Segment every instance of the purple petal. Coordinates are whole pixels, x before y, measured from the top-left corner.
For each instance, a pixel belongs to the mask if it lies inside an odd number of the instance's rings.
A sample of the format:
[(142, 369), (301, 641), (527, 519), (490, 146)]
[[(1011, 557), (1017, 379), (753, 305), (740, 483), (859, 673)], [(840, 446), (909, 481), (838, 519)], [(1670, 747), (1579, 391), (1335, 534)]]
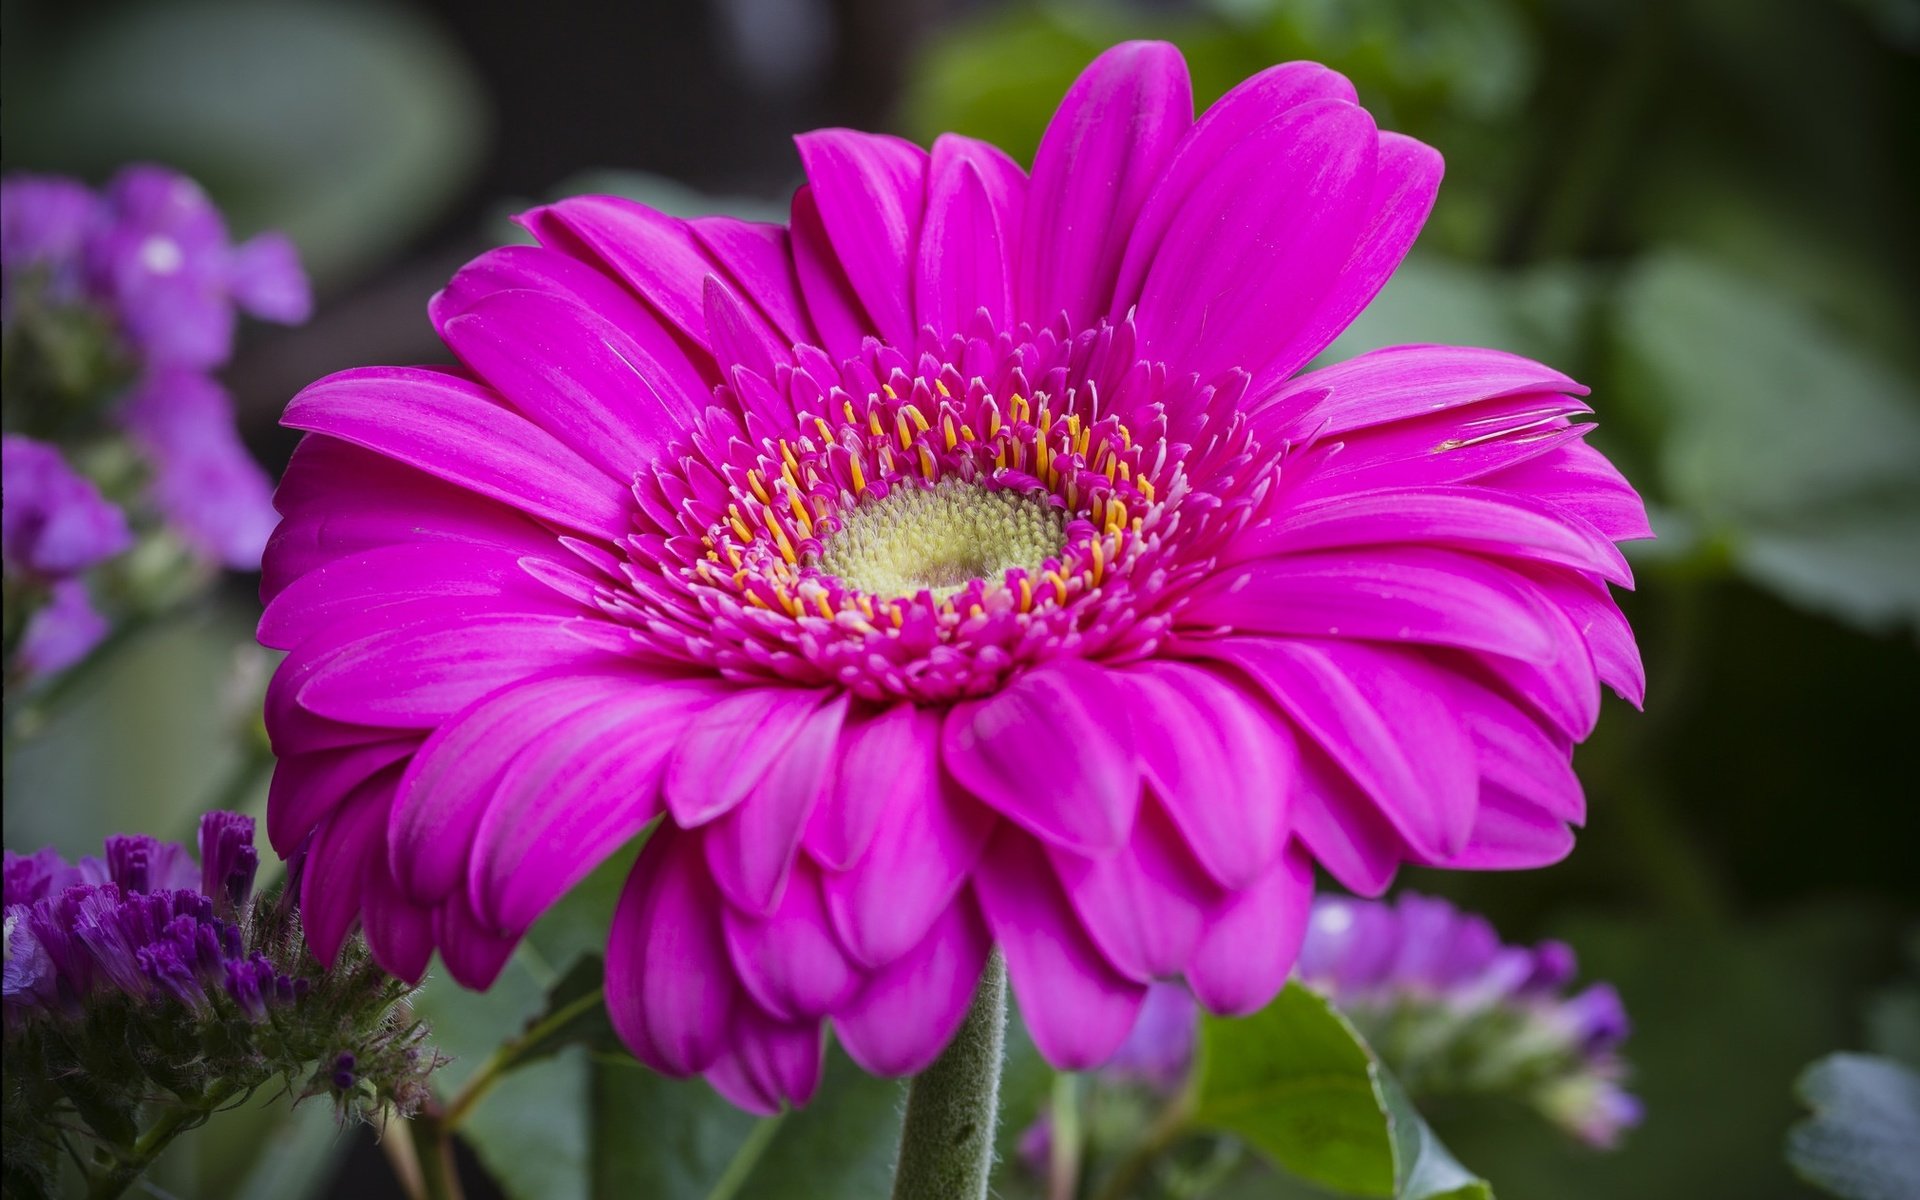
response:
[(924, 1070), (943, 1050), (964, 1017), (991, 949), (991, 938), (972, 898), (962, 894), (941, 914), (918, 944), (869, 976), (863, 989), (833, 1015), (836, 1034), (851, 1058), (864, 1069), (878, 1075), (912, 1075)]
[(821, 1030), (817, 1022), (787, 1023), (774, 1020), (748, 1006), (739, 1007), (722, 1056), (704, 1074), (714, 1089), (739, 1107), (766, 1117), (776, 1116), (784, 1105), (802, 1106), (812, 1097), (820, 1080), (823, 1051)]
[(710, 1068), (726, 1049), (729, 1028), (742, 999), (725, 947), (720, 914), (724, 904), (707, 873), (696, 836), (662, 825), (647, 842), (624, 890), (610, 929), (606, 967), (606, 1005), (615, 1030), (632, 1052), (649, 1066), (671, 1076), (686, 1077)]
[(1003, 824), (975, 873), (975, 889), (990, 931), (1005, 955), (1012, 988), (1023, 1019), (1046, 1061), (1061, 1070), (1087, 1070), (1107, 1060), (1132, 1030), (1145, 994), (1145, 986), (1120, 974), (1097, 949), (1076, 918), (1038, 843), (1013, 827)]
[(243, 310), (258, 318), (286, 325), (302, 324), (312, 313), (312, 296), (307, 277), (300, 264), (298, 252), (291, 239), (282, 234), (266, 232), (233, 249), (227, 263), (227, 286), (234, 299)]
[(85, 659), (111, 631), (110, 622), (94, 608), (87, 586), (81, 579), (62, 580), (51, 587), (48, 603), (27, 621), (17, 650), (19, 666), (31, 678), (46, 677), (63, 671)]
[(1128, 42), (1111, 48), (1095, 59), (1072, 85), (1049, 124), (1036, 154), (1020, 248), (1016, 296), (1019, 316), (1038, 325), (1049, 324), (1064, 310), (1077, 329), (1109, 310), (1123, 254), (1144, 204), (1193, 122), (1191, 87), (1179, 50), (1163, 42)]
[(797, 136), (796, 142), (821, 222), (849, 283), (886, 341), (895, 346), (912, 346), (916, 329), (912, 309), (912, 276), (926, 204), (929, 157), (924, 150), (899, 138), (827, 128)]
[(1140, 774), (1124, 707), (1103, 703), (1113, 684), (1104, 668), (1069, 658), (1029, 671), (993, 697), (957, 704), (946, 721), (942, 760), (955, 779), (985, 803), (1036, 834), (1069, 849), (1095, 854), (1116, 849), (1127, 838), (1140, 795)]
[(724, 906), (723, 920), (730, 957), (749, 996), (770, 1014), (784, 1021), (819, 1020), (846, 1003), (862, 986), (865, 976), (837, 941), (826, 909), (818, 869), (803, 861), (785, 889), (777, 909), (763, 918), (748, 914), (731, 905)]
[(847, 694), (839, 693), (812, 710), (791, 740), (744, 800), (712, 824), (706, 842), (707, 859), (717, 882), (729, 901), (754, 916), (767, 915), (778, 905), (808, 819), (827, 784), (834, 763), (837, 741), (848, 703)]
[(1198, 1001), (1215, 1013), (1238, 1016), (1264, 1007), (1282, 988), (1301, 948), (1312, 900), (1314, 875), (1311, 857), (1296, 842), (1250, 887), (1228, 896), (1210, 916), (1205, 933), (1187, 966), (1186, 978)]
[(417, 736), (369, 742), (301, 754), (281, 754), (276, 761), (270, 785), (267, 824), (270, 844), (285, 859), (298, 850), (314, 828), (343, 802), (348, 795), (375, 774), (412, 754), (420, 746)]

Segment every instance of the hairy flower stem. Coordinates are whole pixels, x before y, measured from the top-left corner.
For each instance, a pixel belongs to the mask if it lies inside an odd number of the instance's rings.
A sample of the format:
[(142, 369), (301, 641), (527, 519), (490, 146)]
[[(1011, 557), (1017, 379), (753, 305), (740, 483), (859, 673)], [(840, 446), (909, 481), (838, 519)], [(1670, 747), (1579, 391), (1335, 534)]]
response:
[(894, 1200), (984, 1200), (988, 1193), (1003, 1060), (1007, 981), (1004, 962), (997, 950), (988, 961), (965, 1019), (945, 1052), (910, 1083), (892, 1196)]
[(193, 1102), (169, 1107), (131, 1146), (123, 1152), (106, 1172), (93, 1180), (88, 1189), (88, 1200), (111, 1200), (124, 1194), (145, 1172), (178, 1135), (198, 1125), (240, 1090), (236, 1083), (219, 1083)]

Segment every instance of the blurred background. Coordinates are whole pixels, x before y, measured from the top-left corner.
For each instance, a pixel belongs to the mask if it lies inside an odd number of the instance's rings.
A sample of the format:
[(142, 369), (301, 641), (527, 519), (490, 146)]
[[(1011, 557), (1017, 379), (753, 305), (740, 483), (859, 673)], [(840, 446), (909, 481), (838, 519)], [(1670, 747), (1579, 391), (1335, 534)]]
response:
[[(1380, 123), (1438, 146), (1449, 177), (1416, 255), (1330, 355), (1412, 340), (1492, 345), (1547, 360), (1591, 385), (1602, 446), (1647, 494), (1660, 540), (1630, 549), (1641, 586), (1626, 599), (1651, 678), (1644, 716), (1613, 701), (1576, 762), (1590, 792), (1591, 826), (1565, 865), (1523, 875), (1410, 877), (1406, 882), (1487, 912), (1510, 939), (1568, 938), (1591, 976), (1617, 982), (1636, 1027), (1627, 1049), (1648, 1119), (1615, 1154), (1570, 1149), (1524, 1113), (1441, 1109), (1430, 1114), (1455, 1153), (1512, 1198), (1809, 1196), (1780, 1159), (1799, 1069), (1835, 1048), (1920, 1057), (1920, 788), (1914, 784), (1920, 697), (1920, 3), (1915, 0), (1200, 0), (1139, 4), (796, 0), (519, 5), (5, 0), (0, 6), (0, 156), (5, 168), (71, 172), (96, 183), (128, 159), (159, 160), (202, 180), (242, 236), (273, 227), (293, 235), (320, 291), (316, 318), (296, 330), (250, 326), (229, 372), (250, 447), (277, 472), (295, 440), (274, 421), (297, 388), (335, 368), (446, 359), (425, 318), (426, 299), (468, 256), (518, 235), (504, 218), (532, 201), (580, 191), (620, 191), (667, 209), (781, 217), (798, 174), (788, 135), (822, 124), (893, 130), (923, 141), (948, 128), (994, 140), (1028, 161), (1050, 110), (1086, 60), (1123, 37), (1167, 37), (1185, 49), (1201, 103), (1270, 62), (1313, 57), (1348, 73)], [(265, 767), (244, 736), (270, 665), (250, 643), (257, 580), (230, 576), (216, 605), (143, 632), (99, 669), (78, 672), (6, 759), (5, 844), (82, 853), (122, 827), (180, 836), (210, 803), (263, 804)], [(380, 1195), (393, 1188), (370, 1133), (337, 1138), (324, 1111), (260, 1114), (248, 1135), (183, 1144), (157, 1179), (178, 1196)], [(580, 1166), (591, 1130), (532, 1130), (481, 1149), (496, 1174), (531, 1145), (561, 1164), (537, 1195), (624, 1195)], [(580, 1062), (533, 1083), (606, 1098), (630, 1068)], [(514, 1026), (513, 1000), (452, 998), (445, 1023), (456, 1043), (466, 1017)]]

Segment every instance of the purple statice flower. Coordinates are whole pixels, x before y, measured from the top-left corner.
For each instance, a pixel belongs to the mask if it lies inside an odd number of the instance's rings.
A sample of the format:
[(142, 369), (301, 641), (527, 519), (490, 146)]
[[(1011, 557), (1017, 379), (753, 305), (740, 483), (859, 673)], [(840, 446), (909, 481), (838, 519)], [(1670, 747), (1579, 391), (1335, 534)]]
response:
[(64, 177), (21, 172), (0, 179), (0, 315), (9, 312), (15, 277), (31, 272), (40, 275), (47, 298), (54, 303), (70, 303), (80, 298), (84, 283), (82, 264), (85, 243), (101, 218), (101, 203), (93, 191), (76, 180)]
[(0, 543), (6, 569), (47, 581), (65, 580), (129, 548), (131, 536), (123, 511), (104, 498), (96, 487), (71, 467), (56, 447), (24, 436), (9, 434), (0, 439), (0, 472), (4, 473), (4, 499), (0, 506)]
[(177, 1001), (199, 1014), (209, 1010), (215, 994), (223, 994), (247, 1020), (264, 1021), (270, 1005), (293, 999), (294, 983), (259, 952), (248, 953), (240, 922), (257, 864), (251, 819), (234, 813), (209, 813), (200, 824), (200, 862), (183, 846), (139, 834), (108, 837), (102, 857), (70, 865), (48, 849), (32, 855), (5, 854), (8, 975), (5, 996), (10, 1028), (45, 1015), (73, 1018), (98, 999), (115, 994), (142, 1003)]
[(1569, 946), (1553, 940), (1529, 947), (1503, 943), (1489, 922), (1439, 899), (1406, 893), (1392, 903), (1326, 896), (1316, 902), (1297, 967), (1302, 981), (1326, 994), (1373, 1043), (1388, 1063), (1415, 1091), (1521, 1091), (1544, 1114), (1590, 1145), (1610, 1147), (1641, 1118), (1640, 1104), (1620, 1086), (1626, 1071), (1618, 1051), (1630, 1028), (1618, 991), (1604, 982), (1567, 994), (1578, 964)]
[(202, 188), (186, 176), (159, 166), (141, 164), (123, 168), (103, 191), (103, 218), (85, 250), (89, 286), (116, 314), (123, 334), (142, 362), (153, 368), (166, 366), (208, 369), (222, 365), (231, 354), (236, 306), (261, 319), (291, 324), (306, 320), (311, 304), (307, 282), (291, 243), (281, 234), (265, 234), (237, 248), (231, 244), (223, 217)]
[(198, 553), (241, 571), (257, 568), (266, 542), (278, 520), (272, 506), (272, 482), (238, 437), (232, 401), (226, 391), (211, 377), (190, 369), (165, 367), (152, 371), (131, 390), (120, 408), (120, 421), (154, 468), (150, 495), (156, 507)]

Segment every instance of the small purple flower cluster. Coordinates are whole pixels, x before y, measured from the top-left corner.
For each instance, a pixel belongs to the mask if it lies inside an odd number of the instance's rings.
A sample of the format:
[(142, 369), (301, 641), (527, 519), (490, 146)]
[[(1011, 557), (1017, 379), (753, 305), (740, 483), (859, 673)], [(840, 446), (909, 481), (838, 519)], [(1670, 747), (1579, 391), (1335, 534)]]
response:
[(307, 995), (309, 980), (289, 977), (258, 951), (248, 952), (243, 928), (258, 861), (251, 818), (217, 811), (204, 817), (200, 829), (201, 862), (197, 867), (185, 847), (138, 834), (108, 838), (103, 858), (87, 857), (70, 866), (49, 849), (30, 856), (5, 853), (5, 1015), (9, 1031), (43, 1017), (82, 1019), (95, 998), (113, 991), (144, 1005), (174, 1000), (198, 1016), (214, 1015), (220, 996), (251, 1023), (265, 1022), (271, 1006), (291, 1005)]
[(1438, 899), (1405, 892), (1392, 903), (1329, 896), (1316, 902), (1297, 969), (1303, 982), (1330, 997), (1413, 1092), (1503, 1092), (1523, 1094), (1542, 1113), (1588, 1144), (1608, 1148), (1643, 1117), (1641, 1104), (1621, 1086), (1627, 1069), (1618, 1052), (1630, 1029), (1625, 1009), (1613, 986), (1600, 982), (1568, 995), (1578, 965), (1569, 946), (1553, 940), (1530, 947), (1504, 944), (1488, 920)]
[[(311, 308), (309, 288), (291, 241), (276, 233), (233, 245), (220, 212), (195, 182), (160, 166), (136, 165), (123, 169), (99, 193), (72, 179), (21, 173), (0, 180), (0, 318), (8, 335), (8, 427), (67, 436), (99, 411), (137, 455), (148, 479), (145, 501), (201, 562), (255, 570), (274, 523), (270, 479), (244, 448), (236, 430), (232, 400), (211, 374), (231, 356), (237, 311), (282, 324), (303, 322)], [(31, 590), (32, 629), (9, 630), (9, 646), (27, 676), (52, 674), (83, 657), (108, 629), (89, 597), (82, 572), (131, 545), (126, 519), (50, 445), (11, 433), (7, 436), (6, 565), (10, 582)], [(68, 552), (51, 562), (16, 536), (27, 527), (52, 531), (47, 544)], [(15, 360), (42, 362), (43, 369), (17, 366)]]

